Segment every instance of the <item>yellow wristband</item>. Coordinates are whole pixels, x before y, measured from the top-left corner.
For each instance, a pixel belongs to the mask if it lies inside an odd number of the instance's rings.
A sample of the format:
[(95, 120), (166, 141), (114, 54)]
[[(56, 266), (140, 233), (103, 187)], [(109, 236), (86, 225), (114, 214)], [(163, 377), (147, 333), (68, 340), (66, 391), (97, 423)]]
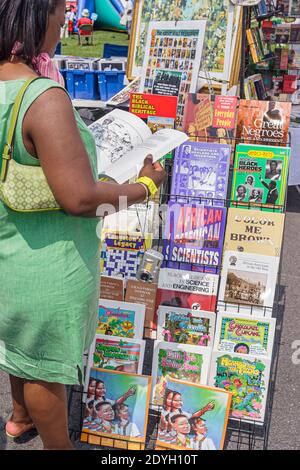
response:
[(149, 191), (151, 197), (155, 196), (158, 191), (158, 189), (156, 185), (152, 179), (148, 177), (142, 177), (137, 180), (137, 183), (141, 183), (147, 187)]

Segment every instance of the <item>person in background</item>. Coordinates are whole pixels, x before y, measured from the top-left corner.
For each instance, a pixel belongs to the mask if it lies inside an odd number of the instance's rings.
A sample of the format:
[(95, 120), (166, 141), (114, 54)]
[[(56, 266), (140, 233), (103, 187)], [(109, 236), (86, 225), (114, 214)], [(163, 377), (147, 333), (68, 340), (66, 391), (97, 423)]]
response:
[[(69, 7), (67, 7), (65, 13), (65, 20), (64, 24), (61, 29), (61, 40), (68, 39), (69, 35), (69, 20), (71, 13), (71, 8)], [(65, 45), (66, 45), (66, 43), (62, 44)]]
[(130, 39), (132, 23), (132, 16), (133, 8), (133, 4), (131, 0), (125, 0), (125, 8), (123, 16), (121, 20), (122, 24), (124, 24), (126, 27), (128, 34), (128, 39)]
[(70, 11), (68, 17), (68, 28), (69, 36), (72, 36), (74, 32), (74, 26), (76, 15), (74, 4), (70, 6)]
[[(93, 25), (93, 21), (90, 18), (90, 13), (88, 9), (83, 9), (81, 16), (77, 22), (77, 26), (78, 30), (82, 25)], [(88, 31), (81, 31), (80, 34), (82, 36), (88, 36), (90, 35), (90, 32)], [(87, 40), (89, 39), (86, 37), (86, 41)]]

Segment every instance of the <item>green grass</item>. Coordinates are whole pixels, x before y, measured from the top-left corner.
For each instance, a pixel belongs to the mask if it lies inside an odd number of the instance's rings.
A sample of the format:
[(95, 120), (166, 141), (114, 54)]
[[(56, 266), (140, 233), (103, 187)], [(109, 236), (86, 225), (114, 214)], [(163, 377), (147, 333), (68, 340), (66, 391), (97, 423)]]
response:
[(77, 34), (71, 37), (62, 41), (67, 44), (62, 46), (62, 54), (83, 57), (87, 58), (92, 57), (103, 57), (103, 45), (106, 43), (121, 45), (129, 45), (128, 37), (126, 33), (115, 32), (109, 31), (94, 31), (94, 46), (78, 45), (78, 39)]

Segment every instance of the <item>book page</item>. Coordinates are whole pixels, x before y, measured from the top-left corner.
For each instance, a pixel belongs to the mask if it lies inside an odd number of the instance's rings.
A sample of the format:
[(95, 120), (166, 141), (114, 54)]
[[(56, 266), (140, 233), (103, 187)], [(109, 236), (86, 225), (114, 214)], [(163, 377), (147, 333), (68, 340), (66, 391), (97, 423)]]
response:
[(130, 151), (128, 153), (124, 152), (122, 158), (118, 160), (118, 165), (114, 160), (111, 165), (102, 172), (116, 180), (119, 184), (123, 184), (131, 178), (137, 176), (147, 155), (151, 154), (153, 157), (153, 161), (156, 162), (164, 156), (187, 140), (188, 138), (185, 133), (170, 129), (162, 129), (149, 137), (149, 138), (138, 144)]
[(130, 113), (116, 109), (111, 112), (88, 127), (94, 136), (97, 150), (98, 174), (105, 173), (107, 169), (114, 164), (119, 164), (119, 160), (134, 148), (152, 135), (150, 130), (146, 124), (140, 119)]

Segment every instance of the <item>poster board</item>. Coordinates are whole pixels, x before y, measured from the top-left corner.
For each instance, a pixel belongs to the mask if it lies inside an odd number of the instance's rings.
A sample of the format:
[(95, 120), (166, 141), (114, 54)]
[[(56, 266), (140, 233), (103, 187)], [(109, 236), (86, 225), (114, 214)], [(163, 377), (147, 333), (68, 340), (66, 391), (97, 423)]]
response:
[(204, 50), (200, 70), (200, 76), (205, 76), (204, 71), (207, 71), (211, 79), (216, 81), (221, 80), (229, 81), (232, 58), (232, 51), (235, 46), (234, 42), (237, 36), (234, 34), (235, 12), (235, 8), (230, 0), (198, 0), (194, 1), (174, 0), (170, 0), (167, 5), (159, 0), (136, 0), (133, 15), (133, 24), (128, 62), (127, 75), (130, 80), (139, 75), (140, 75), (142, 66), (147, 38), (148, 29), (150, 21), (187, 21), (203, 19), (207, 19), (207, 24), (204, 44), (207, 46)]

